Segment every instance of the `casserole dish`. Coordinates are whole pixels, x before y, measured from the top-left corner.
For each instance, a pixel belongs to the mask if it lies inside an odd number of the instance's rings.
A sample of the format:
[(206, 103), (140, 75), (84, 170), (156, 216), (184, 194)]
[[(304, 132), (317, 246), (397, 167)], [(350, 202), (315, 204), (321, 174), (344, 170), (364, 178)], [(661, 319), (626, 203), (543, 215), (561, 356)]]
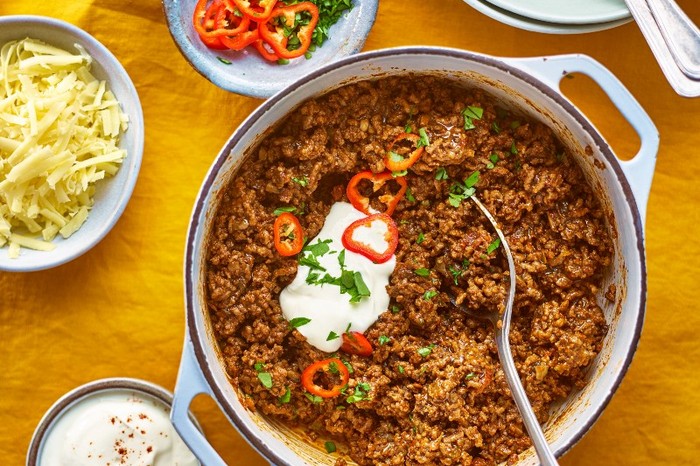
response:
[[(616, 301), (606, 303), (601, 294), (599, 304), (605, 313), (609, 328), (603, 347), (590, 370), (586, 387), (555, 407), (550, 420), (545, 427), (548, 440), (557, 454), (561, 455), (575, 444), (595, 422), (624, 376), (636, 348), (643, 322), (646, 296), (646, 275), (643, 232), (644, 217), (658, 146), (658, 134), (649, 117), (619, 81), (597, 62), (581, 55), (519, 59), (505, 59), (445, 48), (410, 47), (375, 51), (347, 58), (308, 75), (274, 96), (253, 113), (232, 135), (214, 162), (204, 182), (195, 205), (188, 234), (185, 261), (185, 294), (187, 310), (187, 333), (171, 417), (179, 433), (203, 463), (209, 465), (225, 464), (185, 417), (193, 396), (204, 392), (213, 397), (235, 427), (270, 463), (289, 465), (304, 463), (333, 464), (334, 459), (287, 428), (246, 409), (241, 403), (219, 360), (218, 347), (212, 335), (205, 302), (203, 281), (206, 238), (219, 195), (251, 149), (286, 115), (304, 101), (351, 82), (407, 73), (437, 75), (451, 79), (466, 86), (484, 89), (504, 105), (548, 125), (577, 156), (577, 160), (594, 191), (599, 193), (615, 243), (613, 262), (600, 290), (616, 285)], [(585, 73), (598, 82), (639, 135), (642, 146), (631, 161), (619, 161), (601, 135), (579, 110), (560, 93), (558, 86), (563, 76), (573, 72)], [(520, 465), (538, 464), (531, 448), (520, 455)]]

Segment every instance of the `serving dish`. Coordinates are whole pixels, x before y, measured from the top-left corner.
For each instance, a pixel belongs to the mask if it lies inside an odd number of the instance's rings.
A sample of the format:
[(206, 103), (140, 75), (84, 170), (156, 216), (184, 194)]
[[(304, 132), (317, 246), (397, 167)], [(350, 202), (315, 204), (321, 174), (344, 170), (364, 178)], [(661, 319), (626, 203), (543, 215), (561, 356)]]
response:
[[(173, 398), (172, 393), (160, 386), (143, 380), (131, 378), (107, 378), (89, 382), (70, 391), (57, 400), (46, 412), (36, 427), (29, 445), (26, 462), (26, 466), (34, 466), (42, 464), (42, 456), (50, 441), (52, 449), (61, 444), (55, 439), (51, 439), (52, 433), (73, 408), (86, 401), (94, 400), (98, 397), (110, 396), (127, 397), (150, 404), (159, 410), (169, 411)], [(188, 417), (197, 430), (202, 430), (192, 413), (187, 413)]]
[[(580, 155), (578, 161), (590, 183), (601, 195), (601, 203), (610, 213), (609, 219), (616, 238), (613, 264), (602, 289), (613, 283), (619, 291), (615, 303), (600, 302), (610, 327), (602, 349), (589, 373), (588, 385), (557, 407), (546, 427), (547, 438), (557, 455), (561, 455), (575, 444), (595, 422), (615, 391), (632, 359), (642, 327), (646, 296), (646, 274), (643, 227), (644, 215), (658, 147), (658, 134), (649, 117), (619, 81), (597, 62), (581, 55), (519, 59), (504, 59), (446, 48), (410, 47), (377, 51), (349, 57), (311, 73), (263, 104), (234, 133), (218, 155), (205, 179), (195, 205), (188, 234), (184, 269), (187, 327), (183, 354), (171, 416), (178, 431), (202, 462), (213, 465), (225, 464), (186, 418), (186, 411), (193, 397), (200, 393), (209, 394), (217, 401), (231, 422), (264, 457), (275, 464), (298, 464), (303, 461), (315, 464), (333, 464), (327, 455), (282, 426), (246, 409), (241, 403), (219, 360), (218, 347), (212, 336), (204, 298), (204, 240), (221, 191), (242, 161), (244, 154), (259, 141), (264, 133), (303, 101), (350, 82), (406, 73), (428, 73), (448, 77), (460, 83), (484, 89), (506, 104), (550, 126), (564, 144)], [(570, 72), (583, 72), (598, 82), (641, 137), (639, 153), (630, 161), (620, 161), (590, 121), (559, 92), (559, 81)], [(521, 455), (520, 464), (537, 464), (531, 449)]]
[(550, 22), (531, 18), (497, 6), (491, 3), (487, 0), (464, 0), (468, 5), (487, 16), (502, 23), (525, 30), (536, 32), (552, 34), (578, 34), (596, 32), (613, 28), (630, 22), (631, 18), (628, 16), (619, 19), (608, 21), (588, 23), (576, 23)]
[(305, 74), (342, 57), (359, 52), (375, 20), (378, 4), (378, 0), (354, 0), (352, 10), (345, 12), (338, 22), (330, 28), (329, 37), (322, 47), (316, 49), (310, 59), (300, 58), (292, 60), (284, 66), (268, 62), (250, 47), (240, 52), (210, 50), (202, 43), (193, 27), (192, 20), (193, 13), (197, 0), (162, 0), (167, 23), (174, 42), (190, 65), (199, 73), (214, 84), (228, 91), (256, 98), (267, 98)]
[(486, 0), (491, 4), (516, 14), (529, 18), (541, 21), (565, 24), (589, 24), (602, 23), (629, 18), (630, 13), (625, 4), (624, 0), (568, 0), (564, 2), (557, 0)]
[(127, 154), (118, 172), (112, 177), (97, 184), (94, 205), (82, 227), (67, 239), (58, 237), (54, 239), (55, 249), (47, 252), (23, 248), (20, 257), (13, 259), (8, 257), (7, 248), (0, 248), (0, 270), (11, 271), (34, 271), (55, 267), (78, 257), (94, 246), (110, 231), (122, 214), (130, 198), (137, 180), (142, 158), (144, 142), (144, 130), (143, 115), (139, 97), (135, 87), (126, 71), (115, 56), (102, 44), (89, 34), (74, 25), (53, 18), (37, 16), (0, 16), (0, 44), (28, 37), (34, 38), (77, 54), (76, 43), (93, 57), (92, 72), (97, 79), (105, 80), (121, 105), (123, 112), (129, 117), (129, 127), (121, 136), (119, 147), (126, 150)]

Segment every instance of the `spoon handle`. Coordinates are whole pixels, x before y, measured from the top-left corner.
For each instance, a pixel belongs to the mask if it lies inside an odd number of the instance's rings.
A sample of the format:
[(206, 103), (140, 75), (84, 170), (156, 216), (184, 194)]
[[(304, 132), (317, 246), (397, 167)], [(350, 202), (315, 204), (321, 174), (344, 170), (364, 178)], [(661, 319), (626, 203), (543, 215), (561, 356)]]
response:
[(557, 466), (558, 462), (549, 446), (523, 387), (516, 369), (510, 348), (508, 337), (510, 329), (510, 323), (516, 288), (516, 276), (514, 260), (506, 238), (496, 221), (489, 211), (476, 196), (471, 196), (472, 200), (492, 224), (500, 240), (509, 268), (509, 286), (505, 309), (500, 322), (494, 322), (496, 330), (496, 343), (500, 361), (515, 402), (542, 466)]
[(682, 72), (692, 79), (700, 79), (700, 30), (681, 9), (674, 0), (646, 0), (649, 8), (671, 53)]

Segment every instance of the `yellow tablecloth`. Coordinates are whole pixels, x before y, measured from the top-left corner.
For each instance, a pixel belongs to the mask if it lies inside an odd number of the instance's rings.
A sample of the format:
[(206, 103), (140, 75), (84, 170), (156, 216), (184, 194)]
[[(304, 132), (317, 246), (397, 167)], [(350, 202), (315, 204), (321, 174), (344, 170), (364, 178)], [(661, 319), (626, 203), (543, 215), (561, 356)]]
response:
[[(1, 0), (0, 14), (40, 14), (64, 19), (92, 33), (120, 59), (138, 88), (145, 116), (146, 142), (141, 173), (132, 198), (120, 222), (97, 247), (73, 262), (51, 270), (25, 274), (0, 273), (0, 465), (22, 465), (33, 429), (46, 409), (66, 391), (94, 379), (117, 376), (137, 377), (174, 389), (184, 331), (182, 263), (186, 230), (195, 195), (210, 163), (232, 131), (261, 101), (222, 91), (195, 72), (178, 52), (167, 30), (159, 0), (79, 0), (48, 2), (24, 0)], [(649, 283), (647, 315), (641, 343), (627, 376), (601, 418), (581, 442), (560, 461), (565, 465), (617, 465), (698, 464), (700, 453), (700, 343), (700, 315), (697, 304), (700, 246), (698, 239), (700, 182), (700, 101), (678, 97), (667, 84), (635, 23), (593, 34), (557, 36), (522, 31), (489, 19), (459, 0), (383, 0), (364, 50), (403, 45), (445, 45), (500, 56), (528, 56), (580, 52), (593, 56), (616, 74), (642, 104), (660, 130), (661, 144), (646, 222)], [(601, 91), (586, 78), (579, 76), (564, 83), (564, 89), (601, 130), (621, 157), (633, 155), (639, 141)], [(193, 409), (212, 443), (230, 464), (247, 465), (267, 464), (236, 432), (208, 398), (196, 399)], [(678, 1), (695, 21), (700, 23), (700, 3), (696, 0)]]

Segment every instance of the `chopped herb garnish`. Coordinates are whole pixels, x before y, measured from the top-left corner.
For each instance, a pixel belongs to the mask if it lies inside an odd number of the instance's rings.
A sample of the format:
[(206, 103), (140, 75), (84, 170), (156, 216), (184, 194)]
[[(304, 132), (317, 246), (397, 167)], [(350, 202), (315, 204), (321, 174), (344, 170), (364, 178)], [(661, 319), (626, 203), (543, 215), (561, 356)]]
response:
[(405, 195), (407, 200), (410, 202), (415, 202), (416, 200), (412, 193), (410, 188), (408, 188)]
[(336, 362), (330, 362), (328, 368), (329, 372), (330, 372), (333, 374), (338, 374), (339, 372), (339, 370)]
[(491, 254), (493, 252), (500, 246), (501, 242), (500, 238), (496, 238), (495, 240), (488, 245), (487, 250), (487, 254)]
[(272, 388), (273, 383), (272, 382), (272, 377), (270, 373), (266, 372), (260, 372), (257, 374), (258, 378), (264, 387), (269, 389)]
[(311, 320), (311, 319), (304, 317), (295, 317), (289, 321), (289, 324), (290, 328), (297, 328), (304, 325), (308, 324)]
[(290, 206), (283, 206), (285, 207), (280, 207), (274, 210), (273, 213), (275, 216), (279, 216), (283, 213), (287, 212), (291, 213), (296, 211), (296, 207)]
[(492, 153), (489, 157), (490, 162), (486, 164), (488, 169), (493, 169), (500, 159), (497, 153)]
[(341, 294), (349, 294), (351, 303), (358, 303), (362, 298), (369, 297), (371, 293), (364, 280), (360, 272), (353, 271), (345, 269), (345, 249), (341, 250), (338, 256), (338, 260), (341, 270), (341, 274), (338, 278), (326, 273), (322, 276), (313, 270), (327, 271), (324, 267), (320, 265), (317, 257), (336, 252), (331, 250), (328, 244), (332, 241), (330, 240), (319, 241), (315, 244), (306, 246), (301, 253), (308, 252), (309, 254), (303, 256), (298, 260), (299, 264), (307, 266), (311, 268), (305, 280), (307, 284), (314, 285), (321, 285), (328, 284), (338, 286)]
[(405, 127), (404, 128), (405, 133), (406, 133), (410, 134), (412, 131), (412, 127), (410, 123), (407, 123)]
[(346, 403), (354, 403), (365, 400), (369, 398), (369, 391), (371, 390), (371, 386), (365, 382), (360, 382), (355, 388), (353, 394), (346, 398)]
[(307, 177), (306, 176), (299, 178), (294, 177), (293, 176), (292, 181), (298, 184), (303, 187), (305, 187), (307, 186), (309, 181)]
[(475, 377), (476, 375), (475, 373), (471, 372), (470, 373), (466, 375), (465, 379), (468, 380), (469, 380)]
[(309, 252), (316, 256), (321, 256), (327, 253), (331, 248), (327, 245), (333, 241), (331, 239), (323, 240), (319, 240), (314, 244), (305, 246), (303, 249), (304, 252)]
[(330, 331), (326, 341), (331, 341), (340, 338), (340, 336), (333, 331)]
[(340, 18), (344, 12), (353, 9), (352, 0), (310, 0), (317, 5), (319, 11), (318, 22), (312, 34), (312, 46), (308, 49), (313, 52), (312, 47), (318, 46), (319, 48), (328, 38), (330, 29)]
[(417, 235), (416, 244), (420, 244), (424, 241), (425, 237), (423, 233), (421, 232)]
[(290, 402), (291, 398), (291, 391), (289, 387), (285, 387), (286, 389), (285, 393), (281, 396), (278, 399), (279, 403), (281, 404), (285, 404)]
[(447, 180), (449, 177), (445, 168), (443, 167), (439, 167), (436, 171), (435, 175), (435, 179), (440, 181), (443, 180)]
[(390, 338), (385, 335), (381, 335), (380, 337), (379, 335), (378, 341), (379, 345), (383, 345), (389, 342), (390, 340)]
[(459, 284), (458, 280), (462, 275), (464, 271), (457, 268), (451, 265), (448, 268), (450, 272), (453, 277), (454, 284), (457, 285)]
[(416, 148), (425, 147), (429, 146), (430, 145), (430, 141), (425, 129), (426, 128), (420, 128), (418, 132), (420, 137), (419, 141), (416, 144)]
[(421, 268), (414, 270), (415, 274), (420, 276), (422, 277), (426, 277), (430, 275), (430, 273), (429, 269), (425, 268)]
[(435, 344), (431, 344), (426, 347), (419, 348), (417, 351), (420, 356), (425, 357), (426, 357), (431, 354)]
[(391, 312), (395, 314), (399, 312), (400, 312), (400, 308), (396, 305), (392, 305), (391, 308)]
[(341, 359), (341, 360), (348, 370), (348, 371), (350, 374), (354, 373), (354, 369), (349, 361), (348, 361)]
[(497, 134), (499, 134), (501, 130), (499, 124), (498, 126), (498, 122), (494, 121), (492, 125), (492, 130)]
[(405, 176), (409, 173), (408, 172), (407, 170), (404, 170), (400, 171), (392, 171), (392, 177), (396, 178)]
[(400, 374), (404, 374), (405, 372), (405, 370), (403, 366), (402, 365), (398, 365), (398, 371)]
[(474, 185), (478, 182), (480, 173), (479, 171), (474, 171), (469, 177), (464, 180), (464, 184), (458, 181), (454, 183), (450, 189), (450, 192), (448, 197), (448, 201), (454, 208), (459, 207), (462, 201), (474, 195), (475, 191)]
[(510, 127), (514, 130), (518, 128), (521, 124), (518, 120), (515, 120), (511, 122)]
[(264, 367), (265, 367), (264, 363), (260, 362), (256, 362), (254, 365), (254, 370), (255, 368), (256, 372), (260, 372), (263, 371)]
[(425, 292), (423, 296), (424, 300), (428, 301), (432, 299), (433, 297), (437, 296), (438, 292), (434, 290), (429, 290)]
[(317, 395), (313, 395), (309, 393), (304, 393), (304, 394), (308, 400), (309, 399), (312, 403), (319, 404), (323, 402), (323, 398), (322, 397)]
[(336, 447), (335, 443), (331, 441), (328, 441), (324, 443), (324, 446), (328, 454), (332, 453), (336, 451)]
[(464, 118), (464, 130), (470, 130), (476, 127), (473, 122), (475, 120), (480, 120), (483, 116), (483, 108), (473, 106), (469, 106), (461, 112)]
[(518, 150), (516, 146), (515, 141), (513, 141), (510, 148), (510, 153), (514, 155), (516, 155), (518, 152)]
[(232, 62), (228, 60), (221, 57), (217, 56), (217, 59), (222, 63), (226, 65), (228, 65), (232, 64)]

